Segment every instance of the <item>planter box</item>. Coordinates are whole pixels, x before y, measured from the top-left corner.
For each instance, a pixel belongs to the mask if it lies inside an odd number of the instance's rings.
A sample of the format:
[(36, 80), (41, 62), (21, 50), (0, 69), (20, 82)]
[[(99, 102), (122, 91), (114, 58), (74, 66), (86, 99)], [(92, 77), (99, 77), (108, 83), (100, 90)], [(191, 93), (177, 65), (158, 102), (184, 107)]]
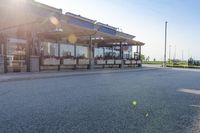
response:
[(129, 60), (125, 60), (125, 64), (131, 64), (131, 61)]
[(105, 62), (109, 65), (113, 65), (114, 64), (114, 60), (112, 59), (110, 59)]
[(47, 66), (40, 66), (41, 71), (46, 71), (53, 70), (57, 71), (58, 70), (58, 66), (54, 65), (55, 66), (51, 65), (52, 66), (48, 65), (49, 66), (45, 65)]
[(13, 67), (20, 68), (25, 66), (26, 65), (26, 61), (24, 60), (13, 60), (11, 63), (13, 64), (11, 66)]
[(115, 60), (115, 64), (120, 65), (118, 64), (122, 64), (122, 60)]
[(43, 60), (43, 65), (60, 65), (60, 59), (52, 58), (47, 58)]
[(106, 64), (106, 61), (104, 60), (96, 60), (96, 64), (98, 65), (102, 65)]
[(141, 60), (139, 60), (138, 59), (137, 64), (142, 64)]
[(89, 65), (89, 59), (78, 59), (78, 64), (81, 65)]
[(63, 65), (76, 65), (76, 59), (63, 59)]
[(131, 61), (132, 64), (136, 64), (137, 62), (134, 60)]

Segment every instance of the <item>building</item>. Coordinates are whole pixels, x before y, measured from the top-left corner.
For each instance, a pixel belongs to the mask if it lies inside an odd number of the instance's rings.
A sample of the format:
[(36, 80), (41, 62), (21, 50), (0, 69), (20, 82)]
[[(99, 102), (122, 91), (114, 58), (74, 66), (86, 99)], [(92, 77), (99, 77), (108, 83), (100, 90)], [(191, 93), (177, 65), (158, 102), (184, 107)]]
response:
[[(140, 67), (142, 64), (140, 57), (141, 53), (141, 47), (145, 44), (134, 40), (135, 36), (120, 31), (116, 28), (72, 13), (63, 13), (62, 10), (30, 0), (18, 2), (14, 0), (2, 0), (0, 6), (0, 17), (1, 15), (0, 24), (0, 72), (4, 73), (11, 72), (35, 72), (49, 70), (81, 69), (110, 68), (117, 67), (121, 68), (130, 67)], [(136, 47), (136, 51), (133, 51), (133, 47)]]

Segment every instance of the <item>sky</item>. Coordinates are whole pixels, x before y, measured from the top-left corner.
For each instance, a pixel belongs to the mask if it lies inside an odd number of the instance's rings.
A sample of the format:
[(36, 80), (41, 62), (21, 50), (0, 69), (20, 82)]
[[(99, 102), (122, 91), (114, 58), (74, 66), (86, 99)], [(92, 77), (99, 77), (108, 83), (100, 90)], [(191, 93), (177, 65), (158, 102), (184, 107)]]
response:
[(170, 58), (182, 59), (186, 60), (190, 57), (200, 60), (200, 19), (199, 15), (200, 11), (200, 0), (35, 0), (37, 1), (63, 10), (63, 13), (70, 12), (110, 25), (121, 29), (125, 32), (136, 36), (135, 40), (141, 41), (145, 43), (145, 45), (142, 49), (142, 53), (146, 56), (145, 57), (149, 56), (151, 61), (155, 58), (157, 60), (163, 60), (164, 55), (165, 29), (165, 21), (169, 22), (168, 23), (167, 34), (167, 60), (170, 56)]

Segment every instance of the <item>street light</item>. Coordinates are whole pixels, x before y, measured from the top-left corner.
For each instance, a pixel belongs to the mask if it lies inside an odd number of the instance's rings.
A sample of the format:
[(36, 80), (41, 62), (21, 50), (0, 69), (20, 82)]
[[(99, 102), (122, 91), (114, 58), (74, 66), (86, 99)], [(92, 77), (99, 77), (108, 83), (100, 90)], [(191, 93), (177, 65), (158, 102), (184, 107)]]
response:
[(166, 67), (166, 51), (167, 47), (166, 49), (167, 45), (167, 26), (168, 22), (166, 20), (165, 25), (165, 42), (164, 55), (164, 60), (163, 67)]

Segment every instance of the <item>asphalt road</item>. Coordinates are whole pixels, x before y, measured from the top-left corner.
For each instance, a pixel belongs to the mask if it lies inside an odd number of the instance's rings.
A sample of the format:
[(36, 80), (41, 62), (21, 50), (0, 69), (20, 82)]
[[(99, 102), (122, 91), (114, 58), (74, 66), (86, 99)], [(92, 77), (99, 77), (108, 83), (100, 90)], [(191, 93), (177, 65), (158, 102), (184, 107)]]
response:
[[(0, 82), (0, 133), (200, 133), (200, 127), (200, 72), (193, 72), (174, 70), (168, 70), (161, 69), (157, 70), (133, 72), (115, 73), (66, 77), (43, 79), (27, 80), (7, 82)], [(185, 92), (177, 91), (181, 89)]]

